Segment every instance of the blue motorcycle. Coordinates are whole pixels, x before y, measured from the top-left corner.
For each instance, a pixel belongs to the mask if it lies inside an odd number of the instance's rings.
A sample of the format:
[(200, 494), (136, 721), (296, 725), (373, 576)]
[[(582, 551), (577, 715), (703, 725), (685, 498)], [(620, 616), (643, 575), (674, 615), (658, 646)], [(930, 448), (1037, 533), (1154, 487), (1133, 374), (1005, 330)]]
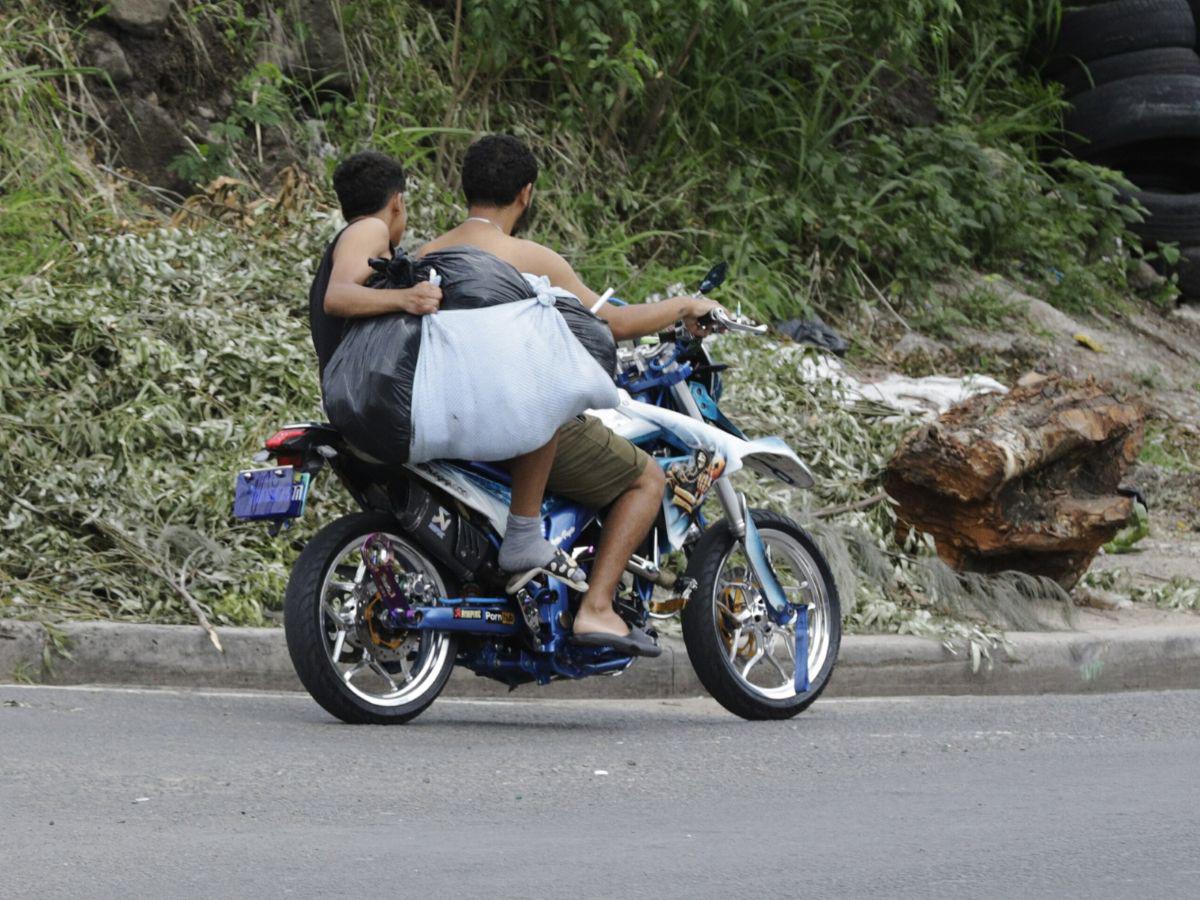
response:
[[(535, 579), (510, 596), (496, 562), (510, 496), (507, 472), (487, 463), (451, 461), (390, 467), (357, 451), (326, 423), (284, 425), (255, 458), (273, 466), (238, 473), (234, 510), (240, 518), (266, 520), (275, 532), (303, 513), (312, 480), (327, 465), (363, 510), (322, 527), (303, 549), (291, 572), (285, 599), (285, 636), (300, 681), (323, 708), (344, 722), (392, 724), (411, 720), (435, 701), (456, 664), (509, 686), (617, 674), (636, 660), (613, 649), (573, 644), (570, 626), (580, 598), (565, 585), (551, 578)], [(812, 472), (780, 438), (748, 439), (718, 408), (725, 367), (714, 362), (703, 343), (680, 326), (657, 341), (619, 349), (620, 407), (593, 413), (652, 456), (668, 476), (661, 513), (647, 540), (630, 562), (614, 608), (629, 624), (645, 628), (651, 619), (679, 615), (688, 656), (703, 686), (729, 711), (750, 720), (792, 717), (813, 703), (826, 686), (837, 658), (841, 634), (840, 600), (828, 565), (811, 537), (792, 518), (748, 506), (729, 480), (743, 466), (801, 489), (813, 485)], [(589, 571), (602, 523), (596, 511), (550, 496), (542, 508), (546, 536)], [(766, 328), (718, 310), (708, 323), (716, 331), (762, 335)], [(700, 289), (706, 292), (724, 280), (724, 265), (710, 272)], [(710, 495), (725, 514), (713, 522), (706, 517)]]

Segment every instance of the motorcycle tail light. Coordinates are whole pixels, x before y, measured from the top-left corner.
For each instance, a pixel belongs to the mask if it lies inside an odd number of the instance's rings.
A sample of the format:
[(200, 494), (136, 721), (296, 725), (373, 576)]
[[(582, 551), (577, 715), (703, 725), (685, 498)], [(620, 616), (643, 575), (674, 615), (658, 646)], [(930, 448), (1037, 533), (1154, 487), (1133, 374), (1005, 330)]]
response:
[(284, 452), (289, 442), (305, 435), (307, 428), (286, 428), (278, 431), (266, 440), (264, 446), (268, 456), (274, 456), (278, 465), (285, 466), (299, 466), (303, 460), (300, 454)]
[(288, 428), (278, 431), (266, 440), (264, 445), (266, 449), (273, 452), (277, 452), (289, 441), (293, 439), (304, 435), (307, 429), (301, 428)]

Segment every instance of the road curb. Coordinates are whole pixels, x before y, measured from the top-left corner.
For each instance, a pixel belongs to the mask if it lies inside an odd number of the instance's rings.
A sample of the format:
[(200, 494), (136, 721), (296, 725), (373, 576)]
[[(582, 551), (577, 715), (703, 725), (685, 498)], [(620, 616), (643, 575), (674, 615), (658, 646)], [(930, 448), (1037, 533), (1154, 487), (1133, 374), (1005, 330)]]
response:
[[(831, 696), (875, 696), (929, 694), (1024, 694), (1099, 692), (1200, 687), (1200, 627), (1140, 626), (1117, 631), (1010, 633), (1011, 657), (998, 650), (992, 663), (973, 673), (968, 655), (951, 653), (936, 640), (909, 636), (868, 635), (846, 636), (829, 690)], [(68, 622), (53, 626), (66, 642), (68, 657), (51, 651), (48, 631), (38, 623), (0, 619), (0, 681), (33, 680), (49, 684), (97, 684), (271, 690), (299, 690), (280, 628), (217, 628), (224, 651), (218, 654), (202, 629), (191, 626), (146, 625), (105, 622)], [(680, 640), (667, 638), (661, 658), (641, 660), (620, 676), (555, 683), (544, 688), (522, 687), (515, 696), (571, 698), (683, 697), (703, 694)], [(506, 687), (462, 669), (456, 670), (446, 691), (451, 696), (497, 697), (509, 695)]]
[(44, 627), (40, 623), (12, 620), (0, 620), (0, 680), (19, 680), (39, 677), (43, 667), (43, 654), (48, 642), (48, 637)]

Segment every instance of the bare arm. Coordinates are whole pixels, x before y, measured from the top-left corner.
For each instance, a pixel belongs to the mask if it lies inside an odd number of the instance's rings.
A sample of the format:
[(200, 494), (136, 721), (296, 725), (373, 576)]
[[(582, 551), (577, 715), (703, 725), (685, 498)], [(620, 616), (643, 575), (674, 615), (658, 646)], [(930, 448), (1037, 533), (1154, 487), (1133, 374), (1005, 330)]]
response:
[(718, 303), (707, 299), (679, 296), (656, 303), (642, 303), (623, 306), (604, 306), (596, 313), (608, 321), (616, 340), (636, 339), (646, 335), (658, 333), (672, 327), (681, 318), (694, 333), (698, 333), (697, 320), (712, 309), (719, 307)]
[(344, 318), (366, 317), (398, 312), (405, 312), (420, 315), (436, 312), (440, 304), (441, 290), (425, 281), (406, 289), (379, 289), (366, 287), (365, 282), (372, 273), (369, 263), (370, 258), (389, 256), (388, 228), (380, 219), (366, 218), (354, 223), (344, 231), (335, 248), (332, 269), (324, 301), (324, 309), (327, 314)]
[[(615, 339), (619, 341), (635, 339), (668, 329), (678, 320), (683, 319), (694, 333), (699, 332), (696, 320), (721, 304), (705, 298), (679, 296), (656, 303), (643, 303), (624, 306), (605, 305), (597, 313), (610, 324)], [(554, 285), (571, 291), (590, 309), (600, 297), (584, 284), (567, 261), (553, 251), (538, 245), (532, 245), (538, 251), (529, 253), (536, 268), (527, 269), (533, 273), (546, 275)]]

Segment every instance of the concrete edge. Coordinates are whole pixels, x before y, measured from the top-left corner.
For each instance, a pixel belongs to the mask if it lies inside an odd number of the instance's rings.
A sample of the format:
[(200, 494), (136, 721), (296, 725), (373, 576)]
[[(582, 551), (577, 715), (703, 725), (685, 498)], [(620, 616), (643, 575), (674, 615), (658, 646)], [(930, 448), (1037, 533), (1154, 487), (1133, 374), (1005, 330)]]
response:
[[(1117, 631), (1010, 633), (1011, 657), (999, 650), (974, 673), (968, 655), (951, 653), (936, 640), (909, 636), (859, 635), (845, 637), (828, 695), (847, 697), (931, 694), (1026, 694), (1200, 688), (1200, 629), (1148, 626)], [(50, 636), (39, 623), (0, 619), (0, 681), (30, 680), (57, 685), (92, 684), (300, 691), (280, 628), (217, 628), (225, 652), (218, 653), (200, 627), (96, 622), (68, 622), (53, 626), (66, 640), (68, 657), (47, 651)], [(513, 695), (520, 698), (665, 698), (703, 695), (680, 640), (668, 638), (661, 658), (640, 660), (619, 676), (523, 687)], [(447, 687), (447, 696), (496, 697), (510, 694), (505, 686), (458, 668)]]
[(15, 620), (0, 620), (0, 681), (13, 680), (40, 680), (43, 667), (43, 654), (48, 642), (48, 636), (44, 627), (40, 623)]

